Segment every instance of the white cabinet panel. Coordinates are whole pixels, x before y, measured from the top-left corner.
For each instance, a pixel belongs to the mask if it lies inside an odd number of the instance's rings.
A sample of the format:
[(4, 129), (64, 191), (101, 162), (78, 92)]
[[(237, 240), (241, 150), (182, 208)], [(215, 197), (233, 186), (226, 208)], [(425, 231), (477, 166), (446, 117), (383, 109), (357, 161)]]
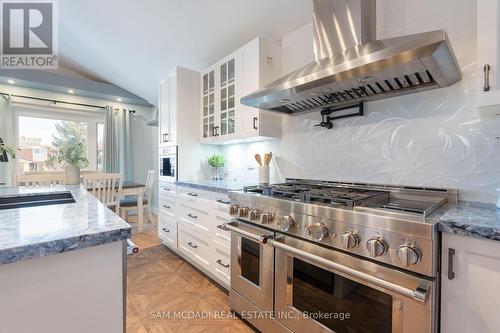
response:
[[(493, 333), (500, 332), (500, 317), (497, 312), (500, 307), (500, 290), (498, 286), (500, 279), (500, 242), (481, 239), (469, 238), (456, 235), (443, 234), (443, 253), (442, 261), (443, 265), (441, 301), (441, 327), (442, 333), (454, 333), (458, 332), (471, 333)], [(450, 258), (452, 258), (452, 268), (454, 275), (452, 279), (448, 278)], [(449, 249), (455, 250), (454, 255), (449, 256)]]
[(178, 238), (179, 245), (178, 243), (179, 250), (183, 253), (187, 255), (200, 265), (207, 269), (211, 269), (212, 265), (212, 251), (210, 246), (210, 242), (209, 238), (198, 233), (180, 224)]
[[(481, 0), (477, 2), (477, 44), (478, 88), (478, 106), (485, 111), (495, 114), (500, 113), (500, 73), (499, 69), (500, 61), (500, 31), (499, 27), (500, 9), (500, 0)], [(485, 81), (485, 66), (489, 65), (489, 80)]]

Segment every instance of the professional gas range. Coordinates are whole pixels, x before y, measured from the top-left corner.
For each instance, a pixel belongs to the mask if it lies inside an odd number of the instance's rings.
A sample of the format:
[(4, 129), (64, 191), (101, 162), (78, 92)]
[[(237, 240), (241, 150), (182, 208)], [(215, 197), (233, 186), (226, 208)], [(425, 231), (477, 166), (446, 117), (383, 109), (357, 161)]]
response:
[[(287, 179), (285, 183), (266, 186), (247, 187), (243, 192), (230, 192), (230, 213), (235, 219), (225, 226), (231, 230), (231, 279), (230, 306), (238, 312), (253, 311), (268, 311), (273, 314), (271, 319), (245, 318), (262, 331), (322, 332), (421, 333), (437, 331), (437, 318), (439, 263), (439, 240), (435, 218), (457, 200), (457, 191), (449, 189), (413, 187)], [(350, 319), (345, 319), (346, 313), (350, 313)]]

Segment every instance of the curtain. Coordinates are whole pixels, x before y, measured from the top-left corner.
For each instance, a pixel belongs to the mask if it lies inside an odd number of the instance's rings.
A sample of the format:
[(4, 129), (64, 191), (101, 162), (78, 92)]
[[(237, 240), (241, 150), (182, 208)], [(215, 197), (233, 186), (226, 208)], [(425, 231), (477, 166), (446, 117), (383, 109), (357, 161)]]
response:
[[(1, 95), (0, 98), (0, 137), (5, 145), (12, 147), (14, 147), (13, 126), (13, 120), (11, 100), (9, 96)], [(8, 158), (9, 162), (0, 162), (0, 188), (5, 186), (8, 187), (12, 186), (15, 168), (15, 161), (9, 156)]]
[(130, 119), (129, 112), (123, 109), (115, 109), (111, 106), (107, 106), (105, 110), (104, 137), (104, 172), (117, 173), (121, 173), (125, 180), (132, 180), (131, 145), (130, 138)]

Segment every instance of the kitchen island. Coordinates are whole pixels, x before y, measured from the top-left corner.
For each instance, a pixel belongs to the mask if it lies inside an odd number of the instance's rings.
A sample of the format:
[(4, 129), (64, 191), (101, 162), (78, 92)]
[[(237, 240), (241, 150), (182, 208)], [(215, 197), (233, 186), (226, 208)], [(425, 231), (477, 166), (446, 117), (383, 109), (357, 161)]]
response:
[(130, 236), (131, 230), (130, 226), (102, 204), (84, 189), (78, 186), (66, 186), (50, 188), (0, 189), (0, 199), (27, 197), (43, 194), (71, 194), (72, 198), (69, 202), (38, 206), (4, 209), (0, 209), (0, 296), (0, 315), (1, 331), (21, 333), (28, 332), (124, 332), (125, 313), (126, 267), (126, 241)]

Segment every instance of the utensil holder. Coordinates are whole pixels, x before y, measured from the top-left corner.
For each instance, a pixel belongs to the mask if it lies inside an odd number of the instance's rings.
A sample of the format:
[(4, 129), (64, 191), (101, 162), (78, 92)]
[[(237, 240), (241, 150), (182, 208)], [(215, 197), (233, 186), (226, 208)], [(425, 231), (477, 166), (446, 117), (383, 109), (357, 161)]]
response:
[(269, 166), (259, 166), (258, 169), (259, 184), (264, 185), (266, 185), (270, 183), (270, 170)]

